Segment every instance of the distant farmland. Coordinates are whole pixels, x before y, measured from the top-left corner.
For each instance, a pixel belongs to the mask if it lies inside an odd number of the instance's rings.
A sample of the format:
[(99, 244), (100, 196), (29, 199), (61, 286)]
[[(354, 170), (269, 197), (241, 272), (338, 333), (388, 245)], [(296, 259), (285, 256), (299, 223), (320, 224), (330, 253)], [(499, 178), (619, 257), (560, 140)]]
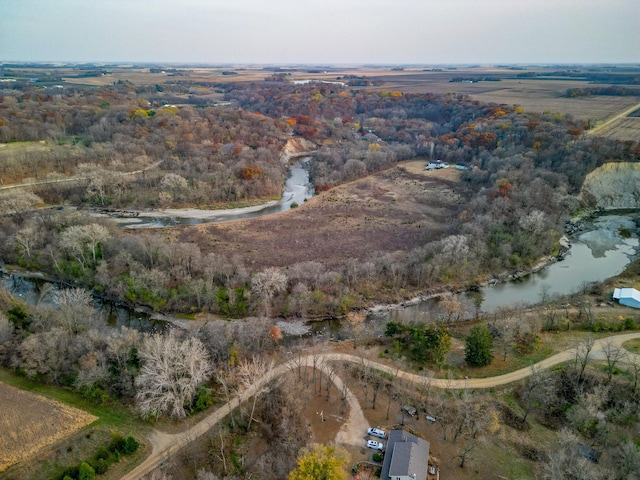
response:
[(32, 393), (23, 391), (0, 382), (0, 433), (0, 472), (19, 462), (24, 459), (31, 457), (42, 448), (68, 436), (98, 419), (85, 412)]

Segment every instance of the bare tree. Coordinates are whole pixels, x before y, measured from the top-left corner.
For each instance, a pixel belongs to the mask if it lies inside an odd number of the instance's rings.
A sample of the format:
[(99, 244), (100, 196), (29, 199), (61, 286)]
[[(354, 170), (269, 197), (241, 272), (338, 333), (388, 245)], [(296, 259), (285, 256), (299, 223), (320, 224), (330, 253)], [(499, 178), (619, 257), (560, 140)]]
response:
[(543, 478), (549, 480), (555, 480), (568, 478), (579, 479), (604, 478), (596, 475), (596, 468), (594, 463), (578, 454), (577, 446), (578, 438), (566, 429), (564, 429), (560, 432), (559, 445), (554, 447), (549, 451), (547, 461), (543, 465)]
[(574, 367), (576, 371), (576, 377), (575, 382), (576, 390), (579, 394), (582, 388), (584, 377), (584, 373), (590, 357), (591, 352), (595, 344), (595, 339), (592, 337), (586, 337), (575, 346), (575, 352)]
[(4, 314), (0, 313), (0, 345), (2, 344), (11, 338), (13, 334), (13, 326), (11, 322), (7, 318)]
[(261, 387), (257, 386), (259, 381), (265, 374), (273, 368), (273, 361), (269, 361), (264, 357), (254, 355), (251, 361), (241, 360), (238, 366), (238, 375), (242, 392), (251, 390), (251, 408), (247, 430), (249, 432), (252, 423), (257, 401), (260, 395), (266, 392), (270, 389), (269, 384), (265, 384)]
[(30, 225), (15, 233), (12, 238), (18, 248), (26, 258), (31, 258), (32, 250), (40, 244), (41, 235), (40, 234), (40, 229), (34, 225)]
[(640, 357), (636, 355), (629, 356), (628, 366), (629, 364), (628, 370), (631, 375), (632, 379), (632, 393), (635, 397), (638, 392), (638, 386), (640, 378)]
[(451, 323), (458, 322), (464, 318), (465, 311), (463, 306), (457, 296), (451, 295), (445, 295), (439, 303), (439, 307), (444, 311), (445, 315), (445, 321), (447, 324)]
[(531, 365), (531, 374), (528, 379), (524, 382), (520, 392), (524, 413), (522, 421), (524, 424), (532, 410), (541, 403), (544, 387), (550, 382), (551, 378), (547, 372), (536, 365)]
[(173, 480), (173, 476), (168, 473), (168, 472), (161, 468), (155, 468), (152, 472), (144, 477), (143, 476), (143, 480)]
[(199, 469), (197, 472), (196, 480), (219, 480), (219, 477), (211, 472), (208, 471), (204, 469)]
[(131, 328), (123, 327), (119, 330), (111, 332), (107, 342), (106, 354), (110, 364), (110, 372), (112, 376), (112, 388), (124, 396), (133, 396), (135, 391), (135, 376), (137, 373), (136, 361), (137, 351), (142, 336), (138, 330)]
[(382, 379), (378, 376), (374, 374), (370, 382), (372, 386), (373, 393), (372, 398), (372, 409), (374, 409), (375, 410), (378, 393), (380, 389), (383, 385), (384, 384)]
[(160, 182), (160, 186), (162, 189), (171, 190), (174, 200), (176, 200), (178, 196), (188, 188), (187, 180), (183, 177), (177, 174), (171, 173), (167, 173)]
[(60, 247), (70, 255), (74, 257), (84, 268), (88, 265), (90, 260), (92, 260), (92, 265), (96, 264), (98, 250), (98, 246), (109, 238), (110, 234), (107, 228), (101, 225), (94, 223), (84, 225), (74, 225), (63, 231), (60, 235)]
[(43, 200), (38, 196), (31, 192), (22, 189), (18, 189), (7, 193), (3, 193), (0, 197), (0, 215), (20, 215), (33, 208), (37, 205), (43, 203)]
[(608, 381), (611, 382), (612, 377), (616, 367), (617, 363), (623, 359), (625, 355), (625, 351), (614, 344), (611, 338), (602, 343), (602, 350), (604, 354), (606, 359), (607, 367)]
[(153, 416), (157, 417), (166, 414), (176, 418), (184, 418), (186, 414), (185, 408), (193, 401), (200, 385), (208, 380), (212, 373), (212, 367), (209, 360), (207, 351), (201, 341), (195, 338), (181, 339), (172, 331), (163, 335), (157, 334), (145, 337), (139, 350), (139, 354), (142, 364), (139, 376), (135, 380), (135, 384), (138, 389), (136, 396), (136, 403), (141, 414), (146, 417)]
[(628, 479), (637, 478), (638, 472), (640, 472), (640, 450), (632, 440), (627, 439), (612, 452), (613, 461), (617, 472), (618, 478)]
[(276, 268), (269, 268), (261, 272), (256, 273), (251, 280), (251, 292), (258, 297), (262, 306), (262, 313), (268, 315), (271, 302), (274, 296), (285, 289), (287, 285), (287, 279), (286, 275)]
[(60, 325), (64, 328), (71, 334), (78, 334), (81, 330), (96, 325), (96, 311), (94, 307), (93, 297), (91, 293), (81, 288), (71, 288), (56, 291), (53, 295), (54, 302), (59, 309), (57, 317)]
[(460, 458), (460, 467), (463, 468), (467, 462), (473, 458), (473, 454), (476, 449), (482, 444), (482, 440), (478, 439), (469, 439), (467, 438), (458, 450), (459, 453), (452, 458)]
[(223, 391), (225, 395), (226, 402), (229, 408), (229, 417), (231, 420), (232, 429), (236, 430), (236, 425), (231, 402), (232, 394), (237, 387), (234, 376), (231, 372), (227, 363), (226, 368), (222, 369), (216, 369), (215, 374), (216, 381), (222, 386)]

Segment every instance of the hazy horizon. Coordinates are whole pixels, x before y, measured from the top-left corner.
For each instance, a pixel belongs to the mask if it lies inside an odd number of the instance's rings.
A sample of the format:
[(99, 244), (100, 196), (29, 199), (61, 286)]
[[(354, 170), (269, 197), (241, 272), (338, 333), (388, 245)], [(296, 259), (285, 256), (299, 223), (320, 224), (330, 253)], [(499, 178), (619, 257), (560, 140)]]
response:
[(26, 1), (0, 0), (0, 60), (7, 62), (80, 63), (130, 63), (260, 65), (403, 65), (520, 64), (541, 65), (564, 64), (632, 64), (640, 62), (640, 31), (636, 25), (640, 15), (640, 2), (632, 0), (518, 0), (506, 4), (500, 0), (353, 0), (349, 1), (329, 0), (233, 0), (167, 0), (161, 3), (150, 0), (34, 0)]

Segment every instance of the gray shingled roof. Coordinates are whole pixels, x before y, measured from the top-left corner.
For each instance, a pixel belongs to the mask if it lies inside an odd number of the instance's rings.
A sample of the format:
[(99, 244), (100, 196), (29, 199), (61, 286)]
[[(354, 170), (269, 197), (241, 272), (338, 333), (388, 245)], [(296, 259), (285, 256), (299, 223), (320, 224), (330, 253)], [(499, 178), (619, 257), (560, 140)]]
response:
[(388, 480), (392, 477), (397, 476), (405, 476), (412, 477), (414, 473), (416, 480), (425, 480), (427, 476), (429, 449), (429, 442), (426, 441), (403, 430), (392, 430), (389, 435), (381, 475), (382, 480)]

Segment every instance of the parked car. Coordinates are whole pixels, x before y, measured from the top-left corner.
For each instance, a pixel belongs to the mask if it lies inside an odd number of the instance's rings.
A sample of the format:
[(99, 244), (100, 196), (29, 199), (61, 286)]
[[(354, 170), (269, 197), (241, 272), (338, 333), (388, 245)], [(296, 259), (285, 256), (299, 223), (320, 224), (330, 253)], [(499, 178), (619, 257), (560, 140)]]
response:
[(414, 407), (410, 405), (404, 405), (402, 408), (403, 411), (409, 415), (413, 417), (414, 416), (417, 414), (417, 409)]
[(431, 422), (436, 422), (436, 418), (432, 416), (427, 414), (426, 416), (425, 414), (425, 419)]
[(380, 429), (372, 427), (367, 429), (367, 434), (373, 436), (381, 438), (386, 438), (386, 435), (384, 431)]
[(384, 448), (384, 446), (382, 442), (380, 442), (373, 440), (367, 440), (367, 447), (373, 449), (380, 450), (381, 452)]

